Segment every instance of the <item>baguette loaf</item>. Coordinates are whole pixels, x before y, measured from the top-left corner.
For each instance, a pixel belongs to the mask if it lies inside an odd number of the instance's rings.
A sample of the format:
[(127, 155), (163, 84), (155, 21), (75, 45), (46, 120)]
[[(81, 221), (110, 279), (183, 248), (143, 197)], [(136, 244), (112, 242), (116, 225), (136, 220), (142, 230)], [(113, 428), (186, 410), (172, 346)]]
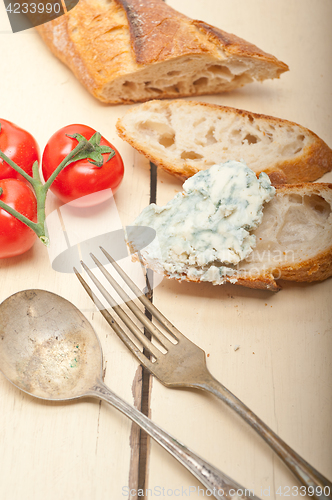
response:
[(229, 159), (242, 160), (257, 174), (263, 171), (267, 173), (273, 183), (294, 183), (314, 181), (332, 169), (332, 150), (315, 134), (309, 130), (292, 122), (269, 116), (262, 115), (224, 106), (182, 100), (160, 101), (155, 100), (136, 106), (128, 111), (117, 123), (117, 129), (120, 136), (154, 163), (170, 173), (182, 178), (187, 178), (216, 163), (222, 163)]
[[(296, 185), (282, 185), (276, 186), (276, 193), (273, 199), (265, 205), (261, 224), (252, 233), (256, 238), (256, 246), (250, 255), (236, 265), (226, 265), (222, 262), (215, 261), (206, 266), (197, 266), (188, 265), (185, 272), (177, 274), (167, 270), (167, 263), (162, 257), (158, 259), (151, 259), (148, 246), (140, 252), (145, 265), (168, 278), (174, 278), (180, 281), (210, 281), (215, 285), (219, 284), (230, 283), (252, 288), (277, 291), (281, 288), (277, 281), (282, 280), (301, 282), (322, 281), (332, 276), (332, 184), (322, 183), (305, 183)], [(140, 223), (144, 225), (144, 220), (140, 219)]]
[(279, 78), (280, 74), (288, 70), (288, 66), (274, 57), (242, 39), (200, 21), (193, 20), (171, 8), (161, 0), (80, 0), (76, 7), (63, 16), (36, 28), (52, 52), (73, 71), (76, 76), (96, 98), (106, 103), (131, 103), (159, 98), (169, 98), (217, 93), (237, 88), (255, 80), (260, 81), (271, 78)]

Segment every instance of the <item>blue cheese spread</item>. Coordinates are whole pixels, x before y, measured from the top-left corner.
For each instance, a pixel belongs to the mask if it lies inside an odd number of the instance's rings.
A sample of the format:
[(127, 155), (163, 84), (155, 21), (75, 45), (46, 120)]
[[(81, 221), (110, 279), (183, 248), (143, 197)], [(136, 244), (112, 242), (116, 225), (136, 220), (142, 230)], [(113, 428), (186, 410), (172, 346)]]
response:
[(261, 222), (263, 214), (263, 205), (272, 199), (275, 192), (266, 173), (261, 173), (258, 179), (253, 171), (242, 161), (229, 161), (223, 164), (213, 166), (209, 169), (197, 173), (183, 184), (183, 192), (179, 193), (163, 207), (152, 204), (145, 208), (134, 222), (135, 226), (148, 226), (156, 230), (156, 238), (141, 253), (146, 261), (153, 269), (178, 279), (191, 279), (203, 281), (211, 281), (216, 284), (222, 283), (225, 276), (231, 276), (235, 265), (247, 258), (255, 246), (256, 242), (255, 236), (251, 233)]

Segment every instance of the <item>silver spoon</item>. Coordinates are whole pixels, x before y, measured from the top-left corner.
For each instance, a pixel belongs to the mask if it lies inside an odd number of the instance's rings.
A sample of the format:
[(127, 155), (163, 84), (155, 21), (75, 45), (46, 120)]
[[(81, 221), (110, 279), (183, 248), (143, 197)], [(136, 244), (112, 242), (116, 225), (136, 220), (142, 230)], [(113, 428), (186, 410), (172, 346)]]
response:
[(85, 317), (72, 303), (57, 295), (47, 291), (34, 289), (19, 292), (6, 299), (0, 306), (0, 369), (7, 379), (17, 387), (30, 395), (43, 399), (56, 401), (92, 397), (104, 400), (119, 410), (137, 424), (170, 453), (196, 477), (216, 498), (247, 498), (258, 500), (251, 491), (247, 490), (197, 455), (155, 424), (143, 414), (114, 394), (102, 381), (102, 352), (99, 340), (92, 327)]

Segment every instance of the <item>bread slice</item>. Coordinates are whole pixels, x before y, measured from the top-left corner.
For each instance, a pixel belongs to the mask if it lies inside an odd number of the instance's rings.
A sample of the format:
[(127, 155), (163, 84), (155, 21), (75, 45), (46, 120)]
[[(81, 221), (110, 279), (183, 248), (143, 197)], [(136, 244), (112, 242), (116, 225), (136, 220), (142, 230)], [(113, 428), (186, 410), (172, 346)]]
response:
[(256, 237), (256, 246), (249, 256), (234, 266), (228, 266), (228, 276), (218, 276), (216, 269), (224, 265), (222, 262), (215, 262), (204, 269), (197, 268), (204, 271), (198, 279), (192, 274), (183, 273), (177, 276), (171, 275), (166, 271), (162, 260), (150, 260), (148, 248), (141, 250), (142, 261), (152, 269), (168, 278), (175, 278), (181, 281), (210, 281), (215, 284), (231, 283), (257, 289), (264, 289), (277, 292), (281, 287), (278, 280), (302, 282), (322, 281), (332, 276), (332, 184), (322, 183), (305, 183), (296, 185), (277, 185), (275, 197), (264, 207), (262, 222), (253, 232)]
[(191, 19), (173, 9), (161, 0), (80, 0), (76, 7), (63, 16), (36, 28), (52, 52), (73, 71), (76, 76), (96, 98), (106, 103), (131, 103), (159, 98), (169, 98), (217, 93), (232, 90), (255, 80), (262, 81), (266, 79), (276, 78), (289, 69), (287, 65), (248, 42), (203, 22)]
[(239, 161), (243, 159), (250, 168), (257, 174), (263, 171), (267, 173), (273, 183), (294, 183), (314, 181), (332, 169), (332, 150), (315, 134), (306, 128), (289, 121), (228, 107), (205, 103), (182, 100), (166, 101), (155, 100), (133, 107), (117, 122), (117, 129), (120, 136), (154, 163), (173, 175), (183, 178), (187, 178), (202, 170), (231, 159)]

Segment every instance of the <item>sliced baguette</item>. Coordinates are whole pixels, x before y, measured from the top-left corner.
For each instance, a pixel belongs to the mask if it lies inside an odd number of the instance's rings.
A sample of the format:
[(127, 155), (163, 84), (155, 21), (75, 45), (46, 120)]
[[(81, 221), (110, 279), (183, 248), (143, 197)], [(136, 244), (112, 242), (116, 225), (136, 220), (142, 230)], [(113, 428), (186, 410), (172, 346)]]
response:
[(222, 163), (228, 160), (243, 160), (257, 174), (263, 171), (267, 173), (273, 183), (294, 183), (314, 181), (332, 169), (332, 150), (315, 133), (295, 123), (277, 118), (228, 107), (183, 100), (165, 101), (155, 100), (134, 107), (118, 120), (117, 129), (120, 136), (154, 163), (173, 175), (186, 179), (201, 170), (206, 169), (217, 163)]
[[(218, 279), (209, 279), (208, 266), (206, 275), (201, 280), (183, 273), (175, 277), (180, 281), (210, 281), (214, 284), (232, 283), (252, 288), (276, 291), (280, 289), (279, 280), (302, 282), (322, 281), (332, 276), (332, 184), (322, 183), (306, 183), (295, 185), (282, 185), (276, 186), (276, 195), (264, 208), (262, 224), (252, 233), (256, 236), (256, 247), (248, 258), (231, 268), (232, 274)], [(166, 278), (172, 277), (164, 269), (163, 262), (149, 259), (148, 246), (141, 253), (144, 263), (156, 272), (163, 273)], [(212, 264), (218, 267), (222, 262)]]
[(66, 14), (37, 28), (44, 41), (55, 55), (70, 68), (85, 87), (97, 98), (106, 103), (130, 103), (160, 98), (169, 98), (217, 93), (234, 89), (254, 81), (276, 78), (289, 69), (287, 65), (244, 40), (200, 21), (193, 20), (171, 8), (162, 0), (80, 0), (76, 7)]

